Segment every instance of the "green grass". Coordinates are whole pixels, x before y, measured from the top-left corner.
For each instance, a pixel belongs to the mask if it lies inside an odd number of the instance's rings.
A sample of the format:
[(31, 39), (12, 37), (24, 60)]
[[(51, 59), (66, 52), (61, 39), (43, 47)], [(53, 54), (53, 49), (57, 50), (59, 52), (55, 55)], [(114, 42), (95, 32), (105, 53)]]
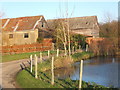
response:
[[(30, 53), (23, 53), (19, 54), (7, 55), (3, 55), (2, 58), (2, 62), (6, 62), (11, 61), (23, 59), (28, 59), (32, 53), (32, 55), (37, 54), (35, 55), (39, 56), (40, 52), (32, 52)], [(47, 51), (43, 51), (42, 54), (43, 52), (43, 56), (47, 55)], [(57, 52), (55, 51), (50, 51), (50, 54), (55, 54)]]
[[(51, 85), (51, 74), (46, 72), (41, 72), (39, 71), (38, 79), (35, 79), (34, 76), (34, 72), (32, 73), (29, 72), (29, 68), (27, 68), (27, 69), (20, 72), (19, 73), (17, 76), (16, 80), (20, 87), (25, 88), (78, 88), (79, 82), (78, 80), (72, 80), (69, 78), (67, 78), (64, 80), (59, 79), (55, 78), (55, 82), (54, 85)], [(82, 81), (82, 88), (105, 88), (105, 87), (101, 85), (97, 85), (96, 83), (91, 84), (93, 83), (89, 83)]]
[(79, 61), (83, 59), (84, 60), (94, 56), (94, 54), (90, 52), (82, 52), (80, 53), (76, 53), (72, 55), (72, 57), (74, 61), (74, 62)]
[[(51, 59), (49, 59), (44, 62), (38, 64), (38, 79), (35, 79), (35, 71), (34, 71), (35, 69), (33, 65), (33, 71), (34, 72), (30, 73), (30, 67), (27, 68), (18, 73), (17, 78), (16, 76), (16, 80), (18, 84), (21, 88), (78, 88), (79, 84), (79, 81), (77, 80), (72, 80), (69, 78), (67, 78), (63, 80), (55, 78), (55, 84), (53, 85), (51, 85), (51, 72), (46, 71), (46, 70), (50, 70), (51, 66)], [(82, 88), (107, 88), (103, 86), (102, 85), (98, 85), (95, 83), (93, 83), (82, 81)], [(91, 54), (87, 52), (84, 52), (80, 54), (74, 54), (75, 56), (73, 57), (81, 56), (82, 59), (85, 54)]]

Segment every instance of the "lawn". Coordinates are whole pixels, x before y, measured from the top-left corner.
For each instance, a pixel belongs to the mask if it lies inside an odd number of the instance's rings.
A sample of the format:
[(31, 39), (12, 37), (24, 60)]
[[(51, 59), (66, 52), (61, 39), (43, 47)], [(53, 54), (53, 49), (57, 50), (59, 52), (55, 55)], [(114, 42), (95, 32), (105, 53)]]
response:
[[(40, 52), (32, 52), (30, 53), (23, 53), (19, 54), (7, 55), (2, 55), (2, 62), (7, 62), (17, 60), (24, 59), (28, 59), (30, 56), (31, 55), (37, 54), (35, 55), (39, 56)], [(81, 59), (86, 59), (93, 56), (93, 54), (89, 52), (84, 52), (80, 53), (76, 53), (73, 55), (72, 56), (74, 59), (74, 61), (79, 61)], [(43, 51), (42, 54), (44, 56), (46, 56), (48, 52), (47, 51)], [(51, 55), (56, 54), (56, 51), (50, 51), (50, 53)], [(60, 53), (62, 52), (61, 50)], [(0, 60), (0, 62), (1, 62), (1, 61)]]
[[(35, 55), (39, 56), (40, 52), (32, 52), (30, 53), (23, 53), (19, 54), (7, 55), (3, 55), (2, 58), (2, 62), (7, 62), (17, 60), (24, 59), (28, 59), (30, 56), (31, 55), (37, 54)], [(48, 52), (46, 51), (44, 51), (42, 52), (43, 56), (47, 55)], [(50, 54), (55, 54), (57, 52), (55, 51), (50, 51)]]

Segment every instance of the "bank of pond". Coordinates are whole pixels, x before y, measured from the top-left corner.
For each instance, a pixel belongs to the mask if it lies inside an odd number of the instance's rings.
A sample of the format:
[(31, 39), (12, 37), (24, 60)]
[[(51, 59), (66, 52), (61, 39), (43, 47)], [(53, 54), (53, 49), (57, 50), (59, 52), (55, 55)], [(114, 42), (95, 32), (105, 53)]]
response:
[[(94, 54), (89, 52), (83, 52), (81, 53), (76, 53), (71, 56), (73, 57), (60, 56), (62, 57), (55, 57), (54, 66), (55, 77), (55, 81), (54, 85), (51, 85), (51, 58), (50, 58), (47, 60), (43, 62), (38, 64), (38, 79), (35, 79), (35, 68), (33, 65), (33, 70), (32, 74), (30, 71), (30, 67), (28, 67), (23, 70), (19, 72), (16, 78), (17, 83), (20, 87), (25, 88), (78, 88), (79, 84), (78, 78), (77, 80), (70, 79), (72, 78), (69, 76), (72, 71), (75, 71), (70, 67), (74, 64), (73, 63), (80, 61), (82, 59), (87, 59), (94, 56)], [(82, 88), (108, 88), (110, 87), (106, 87), (102, 85), (99, 85), (94, 82), (88, 82), (82, 81)], [(67, 70), (67, 72), (65, 71), (67, 77), (62, 78), (63, 73), (66, 68)], [(61, 74), (60, 75), (60, 70), (62, 70)], [(111, 87), (112, 89), (112, 86)]]

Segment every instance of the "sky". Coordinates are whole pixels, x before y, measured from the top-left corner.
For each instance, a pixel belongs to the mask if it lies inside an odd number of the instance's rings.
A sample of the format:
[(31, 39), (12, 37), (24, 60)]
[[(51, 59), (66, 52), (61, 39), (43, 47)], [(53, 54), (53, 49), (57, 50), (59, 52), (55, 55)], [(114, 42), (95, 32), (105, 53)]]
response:
[[(105, 21), (107, 16), (111, 17), (112, 21), (113, 20), (118, 18), (118, 2), (107, 2), (109, 1), (103, 2), (86, 2), (74, 1), (70, 2), (64, 1), (65, 2), (60, 1), (56, 2), (55, 1), (51, 2), (47, 1), (48, 2), (36, 2), (38, 1), (34, 2), (18, 2), (12, 1), (14, 2), (0, 2), (0, 11), (4, 13), (3, 19), (4, 18), (12, 18), (28, 16), (32, 16), (43, 15), (45, 18), (46, 19), (65, 18), (64, 17), (77, 17), (88, 16), (92, 16), (96, 15), (98, 17), (98, 21), (100, 22), (104, 22)], [(68, 12), (68, 16), (67, 15)]]

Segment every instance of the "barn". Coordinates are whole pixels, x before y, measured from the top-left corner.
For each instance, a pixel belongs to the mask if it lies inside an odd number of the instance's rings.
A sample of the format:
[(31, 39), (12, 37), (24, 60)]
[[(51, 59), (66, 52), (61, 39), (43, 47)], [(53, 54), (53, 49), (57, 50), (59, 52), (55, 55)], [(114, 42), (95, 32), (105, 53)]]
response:
[(28, 44), (35, 43), (37, 40), (38, 36), (38, 32), (37, 25), (38, 27), (38, 24), (41, 29), (43, 28), (43, 30), (46, 26), (46, 22), (43, 16), (42, 15), (40, 16), (34, 16), (24, 17), (14, 18), (2, 19), (2, 41), (3, 39), (2, 44), (4, 46), (15, 45), (19, 45)]
[(54, 22), (57, 20), (63, 20), (63, 21), (68, 23), (69, 25), (69, 27), (72, 33), (80, 34), (88, 36), (95, 37), (95, 38), (99, 37), (99, 27), (98, 23), (97, 16), (87, 16), (85, 17), (80, 17), (66, 18), (55, 19), (51, 19), (47, 20), (48, 27), (52, 29), (54, 29)]
[(44, 38), (43, 43), (38, 43), (38, 38), (40, 37), (39, 33), (40, 31), (44, 31), (47, 27), (47, 23), (44, 17), (45, 16), (40, 15), (38, 16), (30, 16), (14, 18), (1, 19), (2, 23), (1, 35), (2, 37), (2, 45), (1, 43), (2, 48), (2, 52), (5, 53), (19, 53), (30, 52), (39, 51), (50, 50), (52, 45), (52, 39), (48, 38)]

